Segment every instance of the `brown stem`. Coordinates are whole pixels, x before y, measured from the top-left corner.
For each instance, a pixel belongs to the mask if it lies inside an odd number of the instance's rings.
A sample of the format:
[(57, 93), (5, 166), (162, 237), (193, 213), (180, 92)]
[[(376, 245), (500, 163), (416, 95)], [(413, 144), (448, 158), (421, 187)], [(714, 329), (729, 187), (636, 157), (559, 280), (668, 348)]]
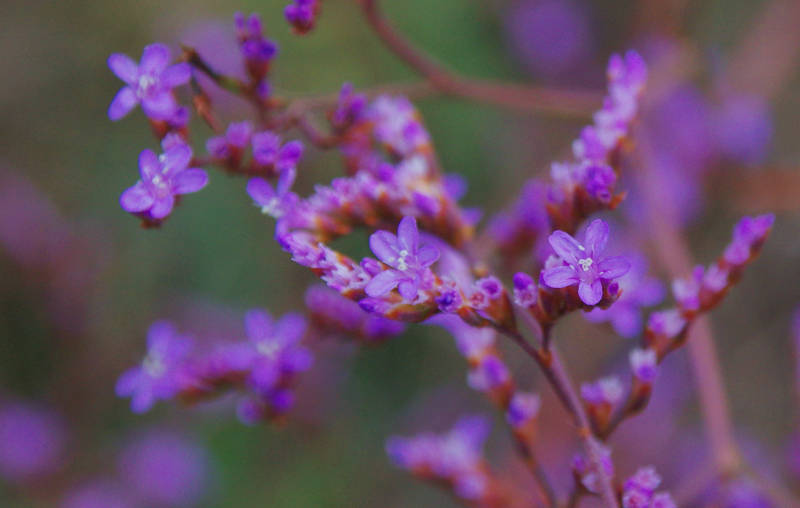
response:
[(420, 51), (390, 25), (382, 14), (377, 0), (360, 0), (365, 17), (376, 34), (391, 51), (412, 68), (426, 78), (433, 87), (443, 93), (510, 109), (514, 111), (530, 112), (532, 111), (583, 117), (590, 115), (601, 103), (602, 94), (591, 91), (567, 91), (467, 78), (444, 67), (424, 52)]
[(546, 505), (552, 508), (557, 507), (557, 497), (554, 488), (541, 464), (538, 460), (532, 447), (524, 440), (518, 437), (515, 437), (518, 449), (532, 473), (542, 493)]

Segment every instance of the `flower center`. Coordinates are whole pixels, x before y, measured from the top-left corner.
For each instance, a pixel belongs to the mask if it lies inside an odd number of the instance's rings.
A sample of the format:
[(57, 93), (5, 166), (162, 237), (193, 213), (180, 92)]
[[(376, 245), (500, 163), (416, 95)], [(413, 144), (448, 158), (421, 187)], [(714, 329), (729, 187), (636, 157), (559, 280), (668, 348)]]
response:
[(161, 355), (155, 352), (151, 352), (147, 354), (142, 363), (142, 368), (150, 377), (157, 378), (163, 376), (166, 371), (166, 366)]
[(408, 250), (404, 249), (399, 252), (399, 255), (398, 264), (397, 268), (402, 271), (408, 270), (408, 266), (406, 258), (410, 255), (409, 254)]
[(150, 94), (153, 89), (154, 89), (157, 82), (156, 78), (151, 75), (143, 75), (139, 77), (137, 85), (137, 95), (140, 99)]
[(161, 175), (157, 174), (153, 176), (150, 182), (155, 194), (160, 197), (165, 197), (170, 194), (170, 186), (168, 180)]
[(280, 345), (277, 341), (268, 339), (259, 342), (256, 347), (257, 351), (262, 355), (266, 357), (271, 360), (275, 360), (280, 350)]
[(590, 258), (586, 258), (578, 260), (578, 264), (579, 264), (584, 272), (588, 271), (589, 269), (593, 264), (593, 260)]
[(267, 204), (261, 207), (261, 212), (274, 218), (280, 218), (283, 214), (282, 210), (281, 210), (279, 205), (281, 201), (276, 197), (272, 197), (267, 203)]

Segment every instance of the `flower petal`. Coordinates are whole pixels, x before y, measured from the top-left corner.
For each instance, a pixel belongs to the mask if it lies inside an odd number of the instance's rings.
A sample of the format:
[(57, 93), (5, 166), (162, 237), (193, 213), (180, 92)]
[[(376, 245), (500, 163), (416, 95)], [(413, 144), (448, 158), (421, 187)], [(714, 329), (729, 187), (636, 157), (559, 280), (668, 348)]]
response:
[(292, 312), (284, 315), (276, 324), (276, 335), (280, 336), (283, 344), (291, 345), (299, 341), (305, 333), (306, 327), (306, 322), (302, 315), (296, 312)]
[(419, 234), (416, 219), (411, 216), (406, 216), (399, 222), (397, 236), (401, 249), (405, 249), (410, 253), (416, 253), (418, 246)]
[(157, 219), (162, 219), (168, 216), (171, 212), (174, 206), (174, 200), (175, 202), (174, 195), (170, 194), (162, 198), (158, 198), (154, 201), (153, 205), (150, 210), (150, 214), (152, 218)]
[(296, 178), (296, 169), (292, 167), (288, 168), (281, 173), (277, 185), (277, 193), (280, 195), (286, 194), (291, 188)]
[(176, 175), (187, 167), (192, 158), (192, 150), (190, 146), (186, 144), (177, 144), (172, 147), (163, 154), (161, 160), (163, 167), (163, 173), (166, 175)]
[(245, 314), (245, 328), (247, 336), (251, 341), (256, 342), (266, 339), (272, 334), (273, 328), (273, 319), (267, 311), (260, 309), (252, 309)]
[(588, 254), (580, 243), (575, 240), (572, 236), (561, 230), (556, 230), (549, 236), (548, 241), (555, 252), (558, 255), (570, 264), (575, 265), (579, 259), (585, 258)]
[(161, 76), (161, 84), (166, 87), (171, 89), (175, 87), (183, 85), (189, 82), (191, 78), (191, 68), (189, 64), (185, 62), (183, 62), (171, 66), (165, 69)]
[(578, 274), (571, 268), (567, 266), (559, 266), (544, 270), (542, 273), (543, 282), (549, 287), (554, 288), (562, 288), (576, 284), (579, 280)]
[(267, 206), (276, 195), (275, 191), (267, 180), (259, 177), (249, 179), (246, 190), (250, 197), (260, 206)]
[(165, 45), (160, 43), (156, 43), (147, 46), (144, 48), (140, 62), (139, 69), (141, 74), (159, 74), (166, 68), (169, 63), (170, 57), (170, 49)]
[(151, 182), (154, 177), (161, 174), (161, 164), (157, 155), (151, 149), (146, 149), (141, 152), (140, 153), (138, 161), (140, 172), (140, 177), (143, 182)]
[(402, 274), (394, 270), (386, 270), (372, 278), (365, 288), (365, 291), (368, 296), (375, 297), (379, 297), (384, 295), (396, 287), (400, 281), (404, 278)]
[(171, 120), (177, 108), (177, 104), (173, 95), (170, 91), (163, 91), (153, 96), (148, 96), (142, 99), (142, 106), (143, 110), (148, 117), (158, 120)]
[(405, 279), (400, 282), (398, 286), (398, 291), (403, 298), (408, 301), (411, 302), (416, 299), (418, 291), (418, 287), (414, 280), (410, 279)]
[(609, 226), (605, 221), (598, 219), (594, 219), (587, 228), (584, 243), (589, 250), (592, 257), (596, 258), (604, 251), (609, 237)]
[(370, 248), (375, 255), (378, 258), (385, 263), (393, 266), (397, 260), (398, 256), (399, 247), (397, 238), (392, 234), (386, 231), (380, 231), (373, 233), (370, 237), (369, 242)]
[(133, 367), (122, 374), (117, 381), (115, 388), (116, 395), (120, 397), (127, 397), (132, 395), (136, 390), (140, 382), (140, 379), (142, 372), (140, 367)]
[(116, 53), (111, 55), (110, 55), (107, 62), (110, 69), (119, 79), (130, 85), (136, 81), (138, 77), (138, 66), (131, 58), (124, 54)]
[(423, 245), (419, 250), (417, 254), (417, 258), (419, 263), (422, 267), (427, 267), (431, 265), (439, 259), (440, 253), (439, 249), (433, 246), (427, 245)]
[(197, 168), (191, 168), (178, 173), (173, 179), (173, 192), (177, 194), (184, 194), (196, 192), (200, 190), (208, 184), (208, 175), (204, 170)]
[(153, 206), (154, 199), (153, 197), (145, 185), (141, 182), (137, 182), (135, 185), (124, 191), (120, 197), (120, 206), (126, 211), (132, 213), (138, 213), (149, 209)]
[(607, 258), (598, 263), (598, 271), (601, 278), (609, 280), (621, 277), (627, 273), (631, 265), (627, 259), (621, 256)]
[(581, 281), (578, 288), (578, 292), (579, 296), (584, 303), (588, 305), (595, 305), (601, 300), (603, 293), (603, 288), (600, 280), (596, 279), (591, 284)]
[(155, 401), (155, 398), (153, 393), (149, 386), (146, 388), (141, 388), (134, 393), (131, 400), (131, 408), (132, 412), (139, 414), (147, 412), (153, 405)]
[(126, 86), (119, 90), (109, 106), (108, 113), (109, 120), (116, 121), (126, 116), (138, 103), (138, 100), (132, 88)]

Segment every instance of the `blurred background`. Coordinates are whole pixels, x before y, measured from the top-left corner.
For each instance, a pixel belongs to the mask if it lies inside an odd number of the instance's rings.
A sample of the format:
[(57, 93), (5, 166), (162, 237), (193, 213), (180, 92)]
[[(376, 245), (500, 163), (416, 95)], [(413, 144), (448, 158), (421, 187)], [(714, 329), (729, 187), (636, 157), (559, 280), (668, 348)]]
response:
[[(345, 80), (361, 87), (412, 79), (416, 76), (383, 48), (364, 23), (354, 0), (326, 0), (316, 29), (305, 38), (293, 35), (283, 17), (284, 0), (59, 2), (10, 0), (0, 4), (0, 57), (5, 69), (0, 91), (0, 506), (222, 506), (450, 506), (448, 494), (417, 482), (390, 465), (383, 450), (387, 435), (447, 429), (461, 413), (493, 412), (487, 401), (465, 385), (466, 368), (444, 330), (420, 325), (380, 347), (359, 349), (347, 343), (329, 343), (300, 385), (299, 401), (286, 426), (245, 427), (236, 420), (230, 399), (188, 409), (165, 403), (144, 416), (133, 415), (113, 391), (116, 377), (142, 357), (147, 327), (155, 319), (170, 318), (198, 335), (242, 337), (241, 315), (251, 307), (268, 307), (275, 315), (302, 306), (304, 291), (314, 276), (289, 261), (272, 239), (272, 228), (243, 195), (245, 181), (212, 171), (209, 189), (188, 199), (160, 230), (145, 230), (118, 206), (119, 194), (137, 180), (137, 153), (156, 144), (140, 111), (112, 125), (105, 112), (120, 83), (105, 66), (110, 52), (138, 55), (149, 42), (190, 43), (221, 69), (238, 60), (231, 15), (238, 10), (262, 14), (268, 35), (281, 47), (270, 78), (278, 94), (335, 92)], [(463, 74), (557, 87), (604, 90), (604, 68), (610, 54), (636, 47), (652, 67), (642, 124), (677, 203), (697, 262), (708, 263), (721, 251), (737, 218), (744, 214), (775, 210), (779, 218), (764, 253), (711, 318), (738, 431), (751, 460), (778, 479), (793, 475), (785, 449), (798, 425), (791, 320), (800, 298), (800, 148), (797, 125), (800, 109), (800, 9), (794, 0), (621, 1), (551, 0), (407, 0), (384, 3), (387, 16), (418, 45)], [(445, 170), (463, 174), (471, 185), (463, 202), (491, 214), (509, 205), (524, 180), (547, 171), (551, 160), (563, 158), (586, 119), (520, 114), (454, 99), (428, 98), (418, 104)], [(656, 464), (671, 490), (688, 468), (702, 465), (705, 445), (685, 351), (668, 358), (650, 412), (625, 425), (614, 443), (619, 469), (629, 472), (638, 465)], [(624, 363), (631, 342), (573, 315), (559, 329), (561, 346), (576, 376), (588, 381)], [(564, 416), (532, 367), (510, 347), (507, 353), (522, 383), (542, 392), (546, 459), (564, 479), (574, 447)], [(487, 452), (497, 470), (529, 483), (498, 417)], [(302, 168), (318, 182), (342, 173), (338, 155), (310, 150)], [(635, 198), (612, 216), (636, 235)], [(199, 141), (211, 134), (199, 126), (194, 133)], [(307, 192), (312, 178), (299, 182)]]

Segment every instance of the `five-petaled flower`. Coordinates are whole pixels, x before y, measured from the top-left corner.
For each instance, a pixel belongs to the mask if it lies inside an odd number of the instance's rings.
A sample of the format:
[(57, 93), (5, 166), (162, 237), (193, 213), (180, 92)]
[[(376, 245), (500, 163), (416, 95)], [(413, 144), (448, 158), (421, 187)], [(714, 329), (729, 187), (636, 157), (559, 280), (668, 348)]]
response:
[(166, 45), (157, 43), (145, 46), (139, 65), (126, 55), (117, 53), (111, 55), (108, 60), (108, 65), (112, 72), (127, 84), (116, 95), (109, 107), (108, 115), (111, 120), (116, 121), (127, 115), (137, 104), (141, 104), (143, 110), (148, 117), (158, 120), (169, 120), (174, 116), (178, 108), (172, 89), (178, 86), (188, 83), (191, 77), (191, 68), (188, 63), (180, 63), (170, 66), (170, 50)]
[(365, 292), (372, 297), (380, 297), (397, 287), (400, 294), (404, 299), (411, 301), (415, 300), (429, 266), (438, 260), (440, 253), (438, 249), (430, 245), (419, 245), (419, 234), (415, 217), (408, 216), (403, 218), (399, 224), (397, 236), (387, 231), (378, 231), (372, 234), (369, 241), (372, 252), (383, 262), (393, 268), (379, 273), (366, 285)]
[(552, 288), (562, 288), (578, 284), (578, 293), (581, 300), (587, 305), (596, 305), (603, 297), (603, 283), (623, 276), (629, 270), (630, 264), (624, 257), (602, 257), (609, 235), (608, 223), (596, 218), (587, 228), (585, 238), (585, 246), (564, 231), (558, 230), (552, 233), (549, 238), (549, 242), (554, 250), (563, 261), (561, 265), (544, 269), (542, 273), (543, 283)]
[(250, 374), (250, 382), (254, 388), (261, 393), (265, 394), (276, 388), (284, 377), (307, 370), (311, 366), (313, 358), (309, 350), (299, 344), (306, 331), (306, 321), (300, 314), (294, 313), (287, 314), (275, 322), (267, 311), (255, 309), (248, 312), (245, 317), (246, 333), (253, 347), (254, 352)]
[(120, 197), (120, 204), (123, 209), (131, 213), (140, 215), (150, 219), (159, 220), (163, 219), (170, 214), (174, 206), (176, 196), (199, 191), (208, 183), (208, 176), (204, 170), (197, 168), (187, 168), (192, 158), (192, 150), (187, 144), (178, 144), (167, 149), (165, 153), (158, 157), (152, 150), (147, 149), (141, 152), (139, 159), (140, 175), (141, 179), (133, 186), (126, 190)]
[(263, 213), (277, 219), (289, 212), (298, 201), (298, 196), (290, 190), (295, 179), (296, 173), (295, 168), (291, 168), (281, 173), (275, 189), (266, 179), (258, 177), (251, 178), (248, 182), (247, 187), (247, 191), (250, 196)]
[(131, 409), (137, 413), (146, 412), (157, 400), (173, 398), (189, 382), (189, 378), (181, 368), (194, 343), (190, 337), (179, 335), (171, 322), (159, 321), (152, 324), (148, 332), (147, 341), (148, 350), (144, 359), (140, 365), (132, 368), (121, 375), (116, 384), (116, 394), (121, 397), (131, 397)]

